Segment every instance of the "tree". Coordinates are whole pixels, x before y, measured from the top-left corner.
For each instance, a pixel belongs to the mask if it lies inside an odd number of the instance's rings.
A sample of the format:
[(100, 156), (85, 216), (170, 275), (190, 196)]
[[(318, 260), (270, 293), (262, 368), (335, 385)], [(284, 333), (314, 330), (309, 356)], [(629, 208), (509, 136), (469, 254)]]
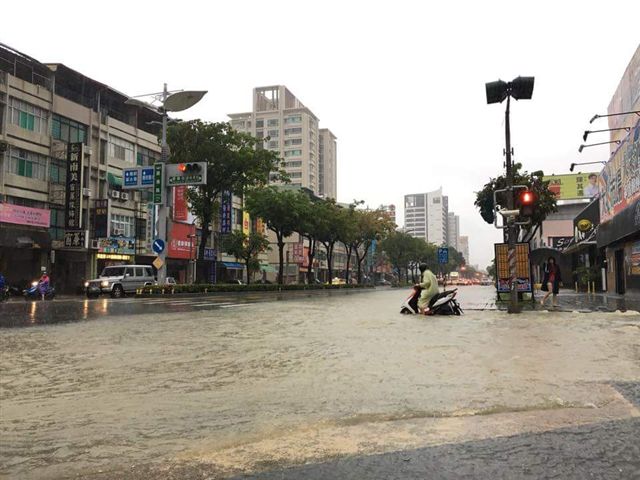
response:
[(266, 224), (268, 229), (275, 233), (279, 254), (279, 262), (278, 283), (282, 285), (284, 277), (284, 240), (299, 228), (301, 207), (303, 200), (300, 192), (275, 186), (268, 186), (249, 190), (245, 198), (245, 208), (253, 215), (261, 218)]
[[(524, 185), (534, 192), (537, 198), (533, 216), (531, 218), (531, 223), (523, 231), (522, 241), (527, 241), (531, 239), (548, 214), (557, 211), (555, 195), (548, 188), (549, 182), (543, 180), (543, 171), (538, 171), (530, 173), (526, 171), (521, 173), (522, 164), (516, 162), (513, 167), (514, 185)], [(506, 179), (504, 175), (495, 178), (491, 178), (476, 195), (475, 205), (480, 211), (482, 218), (488, 223), (493, 223), (496, 214), (493, 198), (493, 194), (495, 190), (506, 188)], [(506, 201), (504, 196), (500, 201), (505, 202), (502, 206), (506, 206)]]
[(307, 271), (307, 283), (310, 284), (314, 282), (314, 271), (313, 266), (316, 253), (317, 240), (319, 233), (320, 224), (318, 215), (316, 211), (316, 206), (320, 200), (308, 194), (301, 192), (300, 202), (298, 203), (299, 213), (299, 222), (296, 231), (305, 239), (307, 239), (309, 246), (308, 245), (307, 262), (308, 266)]
[(394, 231), (387, 236), (381, 243), (381, 248), (385, 253), (390, 263), (399, 273), (399, 280), (402, 280), (402, 272), (405, 271), (406, 275), (406, 279), (408, 282), (408, 265), (415, 253), (416, 239), (407, 233)]
[(358, 229), (358, 222), (361, 212), (356, 209), (356, 205), (363, 203), (354, 201), (347, 209), (341, 209), (338, 213), (340, 217), (338, 220), (339, 224), (339, 240), (345, 247), (347, 258), (345, 276), (345, 280), (347, 284), (351, 284), (350, 266), (351, 268), (351, 259), (354, 252), (359, 246), (361, 242)]
[(170, 161), (174, 163), (189, 162), (207, 162), (207, 184), (188, 189), (188, 195), (191, 211), (202, 227), (202, 236), (198, 252), (198, 259), (202, 261), (210, 234), (209, 227), (214, 216), (216, 203), (222, 192), (227, 191), (241, 195), (248, 186), (259, 186), (266, 185), (270, 179), (286, 179), (281, 160), (276, 153), (266, 149), (257, 148), (263, 140), (235, 130), (227, 123), (213, 123), (194, 120), (170, 125), (167, 132), (167, 141), (171, 154)]
[(396, 224), (392, 221), (389, 213), (380, 209), (374, 210), (357, 210), (356, 223), (356, 228), (357, 234), (353, 242), (353, 248), (355, 252), (357, 265), (357, 279), (358, 283), (362, 283), (362, 265), (374, 241), (379, 241), (386, 237), (389, 233), (394, 231)]
[(269, 240), (261, 233), (253, 232), (248, 235), (240, 230), (236, 230), (226, 237), (224, 244), (224, 248), (227, 253), (234, 256), (236, 259), (244, 261), (247, 272), (247, 284), (251, 284), (251, 277), (253, 272), (259, 270), (259, 265), (258, 255), (263, 252), (269, 249)]
[(343, 226), (344, 216), (340, 214), (340, 208), (333, 199), (328, 199), (317, 202), (315, 210), (318, 218), (317, 231), (317, 239), (325, 248), (327, 256), (328, 274), (330, 284), (333, 278), (333, 254), (335, 245), (343, 232)]
[(491, 264), (486, 267), (488, 268), (486, 268), (488, 276), (490, 276), (495, 282), (496, 276), (496, 270), (495, 259), (494, 257)]

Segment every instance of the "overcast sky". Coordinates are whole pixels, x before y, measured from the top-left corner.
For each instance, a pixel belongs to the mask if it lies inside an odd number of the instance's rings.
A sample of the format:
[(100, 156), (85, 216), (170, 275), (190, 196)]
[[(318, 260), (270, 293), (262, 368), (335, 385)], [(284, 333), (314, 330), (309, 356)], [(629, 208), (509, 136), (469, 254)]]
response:
[[(536, 76), (533, 100), (515, 103), (512, 108), (512, 135), (516, 158), (528, 171), (543, 169), (545, 173), (567, 173), (571, 162), (607, 159), (608, 147), (595, 147), (578, 154), (582, 134), (594, 113), (605, 113), (612, 95), (640, 40), (640, 1), (459, 1), (455, 2), (363, 1), (179, 1), (117, 1), (105, 2), (33, 0), (29, 2), (5, 1), (0, 41), (44, 62), (59, 62), (130, 95), (161, 90), (163, 81), (171, 88), (209, 89), (207, 97), (181, 117), (226, 122), (228, 114), (252, 109), (252, 87), (283, 83), (320, 118), (320, 127), (330, 128), (338, 137), (338, 200), (364, 199), (371, 206), (394, 203), (398, 211), (398, 224), (403, 225), (403, 195), (442, 188), (449, 197), (449, 208), (460, 216), (461, 234), (470, 236), (470, 262), (484, 268), (493, 256), (493, 243), (501, 238), (499, 232), (483, 222), (473, 205), (474, 195), (490, 177), (501, 173), (504, 136), (504, 105), (486, 105), (484, 83), (498, 79), (509, 80), (519, 75)], [(591, 141), (608, 140), (605, 133)]]

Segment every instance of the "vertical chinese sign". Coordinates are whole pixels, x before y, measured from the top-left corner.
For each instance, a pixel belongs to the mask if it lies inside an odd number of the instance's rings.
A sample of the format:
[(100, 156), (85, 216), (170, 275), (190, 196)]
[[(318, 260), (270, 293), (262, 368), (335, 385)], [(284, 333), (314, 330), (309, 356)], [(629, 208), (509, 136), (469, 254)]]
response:
[(178, 222), (188, 222), (188, 205), (186, 197), (188, 187), (186, 185), (182, 185), (173, 188), (174, 192), (173, 219)]
[(227, 234), (231, 233), (232, 229), (232, 197), (231, 192), (227, 191), (223, 191), (221, 201), (220, 224), (220, 232), (223, 234)]
[(69, 143), (67, 149), (67, 166), (66, 187), (65, 210), (65, 229), (72, 230), (78, 230), (82, 228), (82, 193), (84, 145), (81, 143)]

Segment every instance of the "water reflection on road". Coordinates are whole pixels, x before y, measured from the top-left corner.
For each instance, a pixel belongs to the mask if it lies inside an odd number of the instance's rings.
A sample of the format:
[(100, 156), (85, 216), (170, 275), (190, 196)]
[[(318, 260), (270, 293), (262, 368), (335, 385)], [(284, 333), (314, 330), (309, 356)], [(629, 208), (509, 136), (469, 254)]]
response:
[[(181, 311), (178, 305), (160, 312), (108, 316), (96, 321), (0, 330), (0, 392), (3, 404), (0, 425), (0, 472), (14, 478), (59, 478), (152, 461), (169, 462), (206, 455), (213, 459), (224, 449), (311, 429), (321, 431), (348, 425), (375, 424), (396, 419), (571, 407), (594, 408), (611, 402), (611, 390), (601, 386), (610, 381), (637, 381), (640, 377), (640, 319), (632, 315), (529, 312), (516, 317), (499, 312), (471, 312), (460, 318), (401, 316), (396, 312), (406, 292), (386, 291), (344, 296), (323, 297), (202, 310)], [(81, 315), (90, 316), (110, 305), (108, 299), (80, 303)], [(52, 304), (29, 304), (29, 318), (37, 318), (38, 310)]]

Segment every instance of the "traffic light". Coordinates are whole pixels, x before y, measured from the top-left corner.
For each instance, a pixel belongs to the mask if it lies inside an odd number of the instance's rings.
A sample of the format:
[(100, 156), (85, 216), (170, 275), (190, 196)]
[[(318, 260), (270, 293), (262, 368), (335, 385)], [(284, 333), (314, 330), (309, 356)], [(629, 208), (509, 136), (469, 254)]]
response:
[(533, 214), (537, 198), (534, 192), (528, 190), (524, 190), (519, 194), (518, 199), (518, 205), (520, 212), (521, 216), (531, 217)]
[(181, 173), (186, 174), (195, 174), (200, 172), (201, 170), (201, 166), (197, 163), (181, 163), (178, 165), (178, 169)]

